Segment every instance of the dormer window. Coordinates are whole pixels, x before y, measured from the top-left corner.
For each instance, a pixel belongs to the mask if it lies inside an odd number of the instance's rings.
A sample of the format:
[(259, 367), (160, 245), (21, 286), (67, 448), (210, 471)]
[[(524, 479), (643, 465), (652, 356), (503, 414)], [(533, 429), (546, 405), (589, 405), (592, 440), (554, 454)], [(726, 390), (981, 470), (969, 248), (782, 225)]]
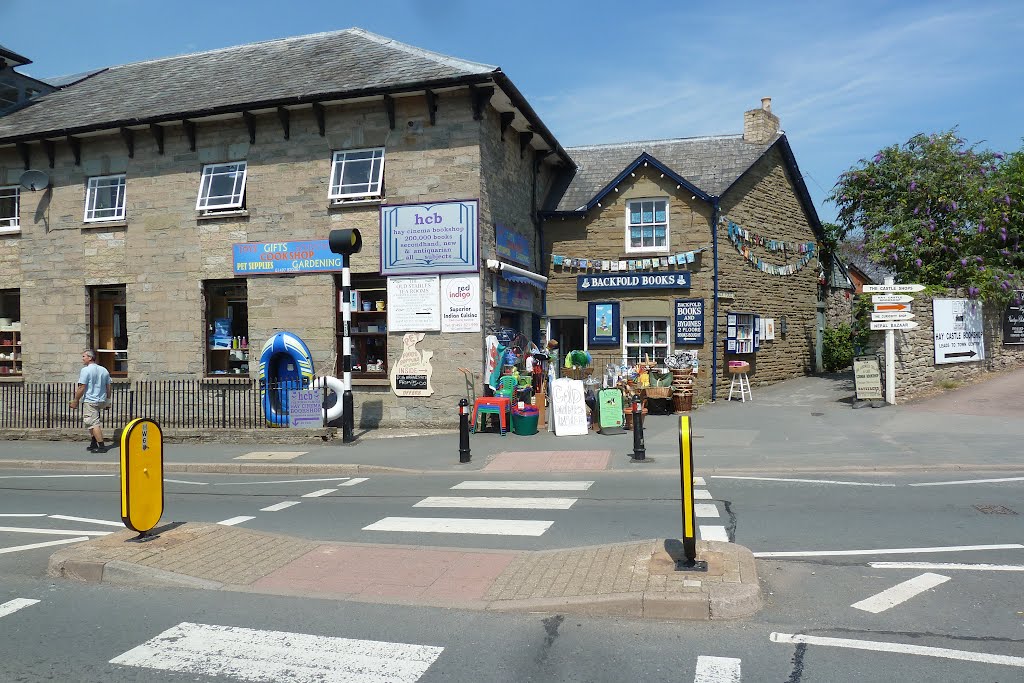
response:
[(236, 210), (244, 208), (245, 202), (245, 186), (247, 174), (247, 161), (215, 164), (208, 164), (203, 167), (196, 210), (205, 213), (214, 213), (227, 210)]
[(337, 202), (345, 202), (365, 200), (376, 200), (382, 198), (384, 161), (384, 148), (338, 151), (333, 153), (329, 200)]

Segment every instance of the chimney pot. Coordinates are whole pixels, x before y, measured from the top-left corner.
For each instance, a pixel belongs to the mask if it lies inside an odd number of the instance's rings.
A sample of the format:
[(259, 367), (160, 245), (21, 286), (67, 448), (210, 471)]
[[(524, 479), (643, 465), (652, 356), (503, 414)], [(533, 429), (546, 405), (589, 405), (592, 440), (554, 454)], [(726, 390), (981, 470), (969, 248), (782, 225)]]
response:
[(768, 112), (771, 112), (771, 97), (765, 97), (761, 98), (762, 109)]
[(763, 97), (761, 101), (761, 107), (753, 109), (744, 113), (744, 130), (743, 139), (747, 142), (757, 144), (766, 144), (772, 141), (779, 132), (780, 128), (778, 117), (771, 112), (771, 97)]

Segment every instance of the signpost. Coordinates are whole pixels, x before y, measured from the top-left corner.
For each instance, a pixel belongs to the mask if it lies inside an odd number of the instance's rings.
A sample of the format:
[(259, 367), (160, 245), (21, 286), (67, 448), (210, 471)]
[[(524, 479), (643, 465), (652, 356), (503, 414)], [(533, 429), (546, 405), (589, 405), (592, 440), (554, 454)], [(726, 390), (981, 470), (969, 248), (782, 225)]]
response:
[(863, 285), (863, 293), (872, 294), (873, 311), (870, 330), (885, 330), (885, 380), (884, 385), (885, 399), (888, 404), (895, 404), (895, 330), (908, 331), (916, 328), (920, 325), (912, 320), (911, 303), (914, 298), (905, 294), (924, 291), (924, 284), (895, 284), (893, 276), (885, 277), (885, 283), (880, 285)]
[(912, 310), (910, 304), (906, 303), (875, 303), (872, 309), (876, 312), (898, 312), (903, 311), (908, 312)]
[(899, 294), (884, 294), (880, 295), (872, 295), (872, 304), (891, 303), (909, 303), (913, 301), (913, 297)]
[[(863, 285), (863, 292), (868, 294), (883, 293), (919, 292), (924, 290), (924, 285), (918, 284), (895, 284), (887, 281), (884, 285)], [(891, 277), (887, 277), (886, 280), (891, 280)]]
[(888, 331), (899, 330), (903, 331), (917, 328), (919, 325), (916, 321), (908, 320), (886, 320), (878, 321), (874, 320), (870, 322), (870, 330), (883, 330)]
[(895, 312), (873, 312), (871, 319), (875, 321), (909, 320), (915, 318), (914, 314), (903, 311), (899, 311)]

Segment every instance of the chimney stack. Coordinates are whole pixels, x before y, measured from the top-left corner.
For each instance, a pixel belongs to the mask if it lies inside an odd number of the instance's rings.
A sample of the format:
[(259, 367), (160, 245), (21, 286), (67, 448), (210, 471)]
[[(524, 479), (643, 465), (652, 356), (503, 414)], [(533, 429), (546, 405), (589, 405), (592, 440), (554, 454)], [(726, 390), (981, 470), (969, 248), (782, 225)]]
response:
[(745, 142), (757, 144), (766, 144), (772, 141), (780, 129), (778, 117), (771, 113), (771, 97), (762, 97), (761, 102), (761, 108), (747, 111), (744, 115), (744, 129), (743, 138)]

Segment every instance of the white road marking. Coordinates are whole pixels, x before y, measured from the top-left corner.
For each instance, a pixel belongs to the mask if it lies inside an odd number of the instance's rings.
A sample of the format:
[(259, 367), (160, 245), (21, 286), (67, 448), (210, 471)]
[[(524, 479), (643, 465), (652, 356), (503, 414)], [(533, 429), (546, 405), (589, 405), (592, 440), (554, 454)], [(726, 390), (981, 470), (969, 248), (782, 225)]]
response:
[(464, 481), (451, 487), (451, 489), (496, 490), (520, 490), (553, 491), (557, 490), (572, 491), (586, 491), (593, 485), (595, 481)]
[(786, 482), (797, 483), (825, 484), (834, 485), (860, 486), (879, 487), (895, 487), (894, 483), (880, 483), (858, 482), (830, 480), (781, 478), (738, 476), (713, 475), (709, 478), (716, 479), (749, 480), (754, 481)]
[(729, 542), (728, 534), (726, 528), (723, 526), (707, 525), (699, 525), (700, 536), (702, 540), (709, 540)]
[(701, 518), (719, 518), (720, 516), (717, 506), (715, 504), (699, 503), (694, 503), (694, 512), (696, 517)]
[(444, 651), (443, 647), (342, 638), (184, 622), (111, 660), (115, 664), (213, 677), (222, 676), (245, 681), (290, 681), (294, 683), (353, 683), (360, 680), (369, 683), (415, 683)]
[(695, 489), (693, 493), (694, 493), (694, 499), (697, 500), (713, 500), (713, 499), (709, 491), (705, 489)]
[(336, 491), (335, 489), (323, 489), (304, 494), (300, 497), (309, 498), (321, 497)]
[(359, 478), (354, 478), (344, 483), (338, 485), (338, 487), (342, 487), (353, 486), (368, 480), (369, 478), (361, 477)]
[(930, 569), (953, 570), (996, 571), (1012, 571), (1019, 572), (1024, 571), (1024, 565), (1000, 565), (979, 563), (979, 564), (945, 563), (911, 562), (870, 562), (869, 566), (876, 568), (901, 569)]
[(926, 656), (964, 661), (1024, 667), (1024, 657), (1001, 655), (934, 647), (875, 641), (858, 640), (773, 632), (770, 636), (771, 642), (794, 644), (802, 643), (835, 647)]
[(879, 554), (906, 554), (929, 553), (959, 552), (981, 550), (1022, 549), (1024, 545), (1020, 544), (997, 544), (993, 545), (957, 546), (890, 549), (856, 550), (795, 551), (775, 552), (753, 552), (754, 557), (767, 558), (794, 557), (834, 556), (870, 555)]
[(232, 526), (254, 519), (254, 516), (238, 516), (218, 522), (219, 525)]
[(48, 515), (50, 518), (71, 521), (76, 521), (97, 524), (117, 527), (124, 528), (124, 522), (114, 522), (106, 520), (60, 515)]
[(217, 486), (244, 485), (281, 484), (299, 483), (320, 482), (325, 482), (342, 481), (350, 479), (349, 477), (335, 477), (333, 478), (301, 479), (268, 481), (250, 482), (225, 482), (213, 483)]
[(516, 497), (428, 497), (413, 505), (413, 507), (448, 508), (516, 509), (554, 509), (563, 510), (568, 509), (579, 499), (573, 498), (538, 498)]
[(44, 513), (0, 513), (0, 518), (7, 517), (44, 517), (47, 515)]
[(925, 573), (898, 584), (875, 595), (852, 604), (852, 608), (876, 614), (887, 610), (925, 591), (929, 590), (950, 580), (950, 577), (932, 573)]
[(39, 603), (40, 601), (35, 599), (15, 598), (0, 605), (0, 617), (6, 616), (26, 607)]
[(261, 511), (278, 511), (300, 504), (301, 501), (284, 501), (261, 509)]
[(199, 485), (201, 486), (205, 485), (209, 485), (209, 482), (200, 482), (183, 480), (169, 479), (165, 478), (164, 481), (168, 483), (174, 483), (194, 485)]
[(699, 656), (697, 662), (694, 683), (741, 683), (741, 660), (737, 658)]
[(388, 517), (363, 528), (364, 531), (384, 531), (446, 533), (522, 536), (541, 536), (554, 522), (552, 521), (448, 518), (428, 518)]
[(84, 536), (104, 536), (113, 533), (108, 531), (93, 531), (37, 528), (9, 527), (0, 527), (0, 532), (25, 533), (30, 533), (49, 535), (56, 535), (73, 536), (77, 535)]
[(0, 554), (5, 554), (59, 545), (81, 542), (89, 540), (87, 536), (81, 536), (77, 537), (52, 541), (3, 548), (0, 548)]
[(0, 479), (40, 478), (85, 478), (108, 477), (119, 476), (115, 474), (111, 473), (109, 474), (72, 474), (50, 475), (6, 475), (0, 476)]
[(696, 486), (705, 486), (706, 484), (704, 477), (694, 477), (693, 480), (693, 484)]
[(908, 485), (918, 487), (925, 486), (933, 486), (956, 485), (968, 484), (993, 483), (1024, 481), (1024, 477), (1012, 477), (1010, 478), (980, 479), (974, 480), (968, 480), (948, 481), (936, 482), (914, 483)]

